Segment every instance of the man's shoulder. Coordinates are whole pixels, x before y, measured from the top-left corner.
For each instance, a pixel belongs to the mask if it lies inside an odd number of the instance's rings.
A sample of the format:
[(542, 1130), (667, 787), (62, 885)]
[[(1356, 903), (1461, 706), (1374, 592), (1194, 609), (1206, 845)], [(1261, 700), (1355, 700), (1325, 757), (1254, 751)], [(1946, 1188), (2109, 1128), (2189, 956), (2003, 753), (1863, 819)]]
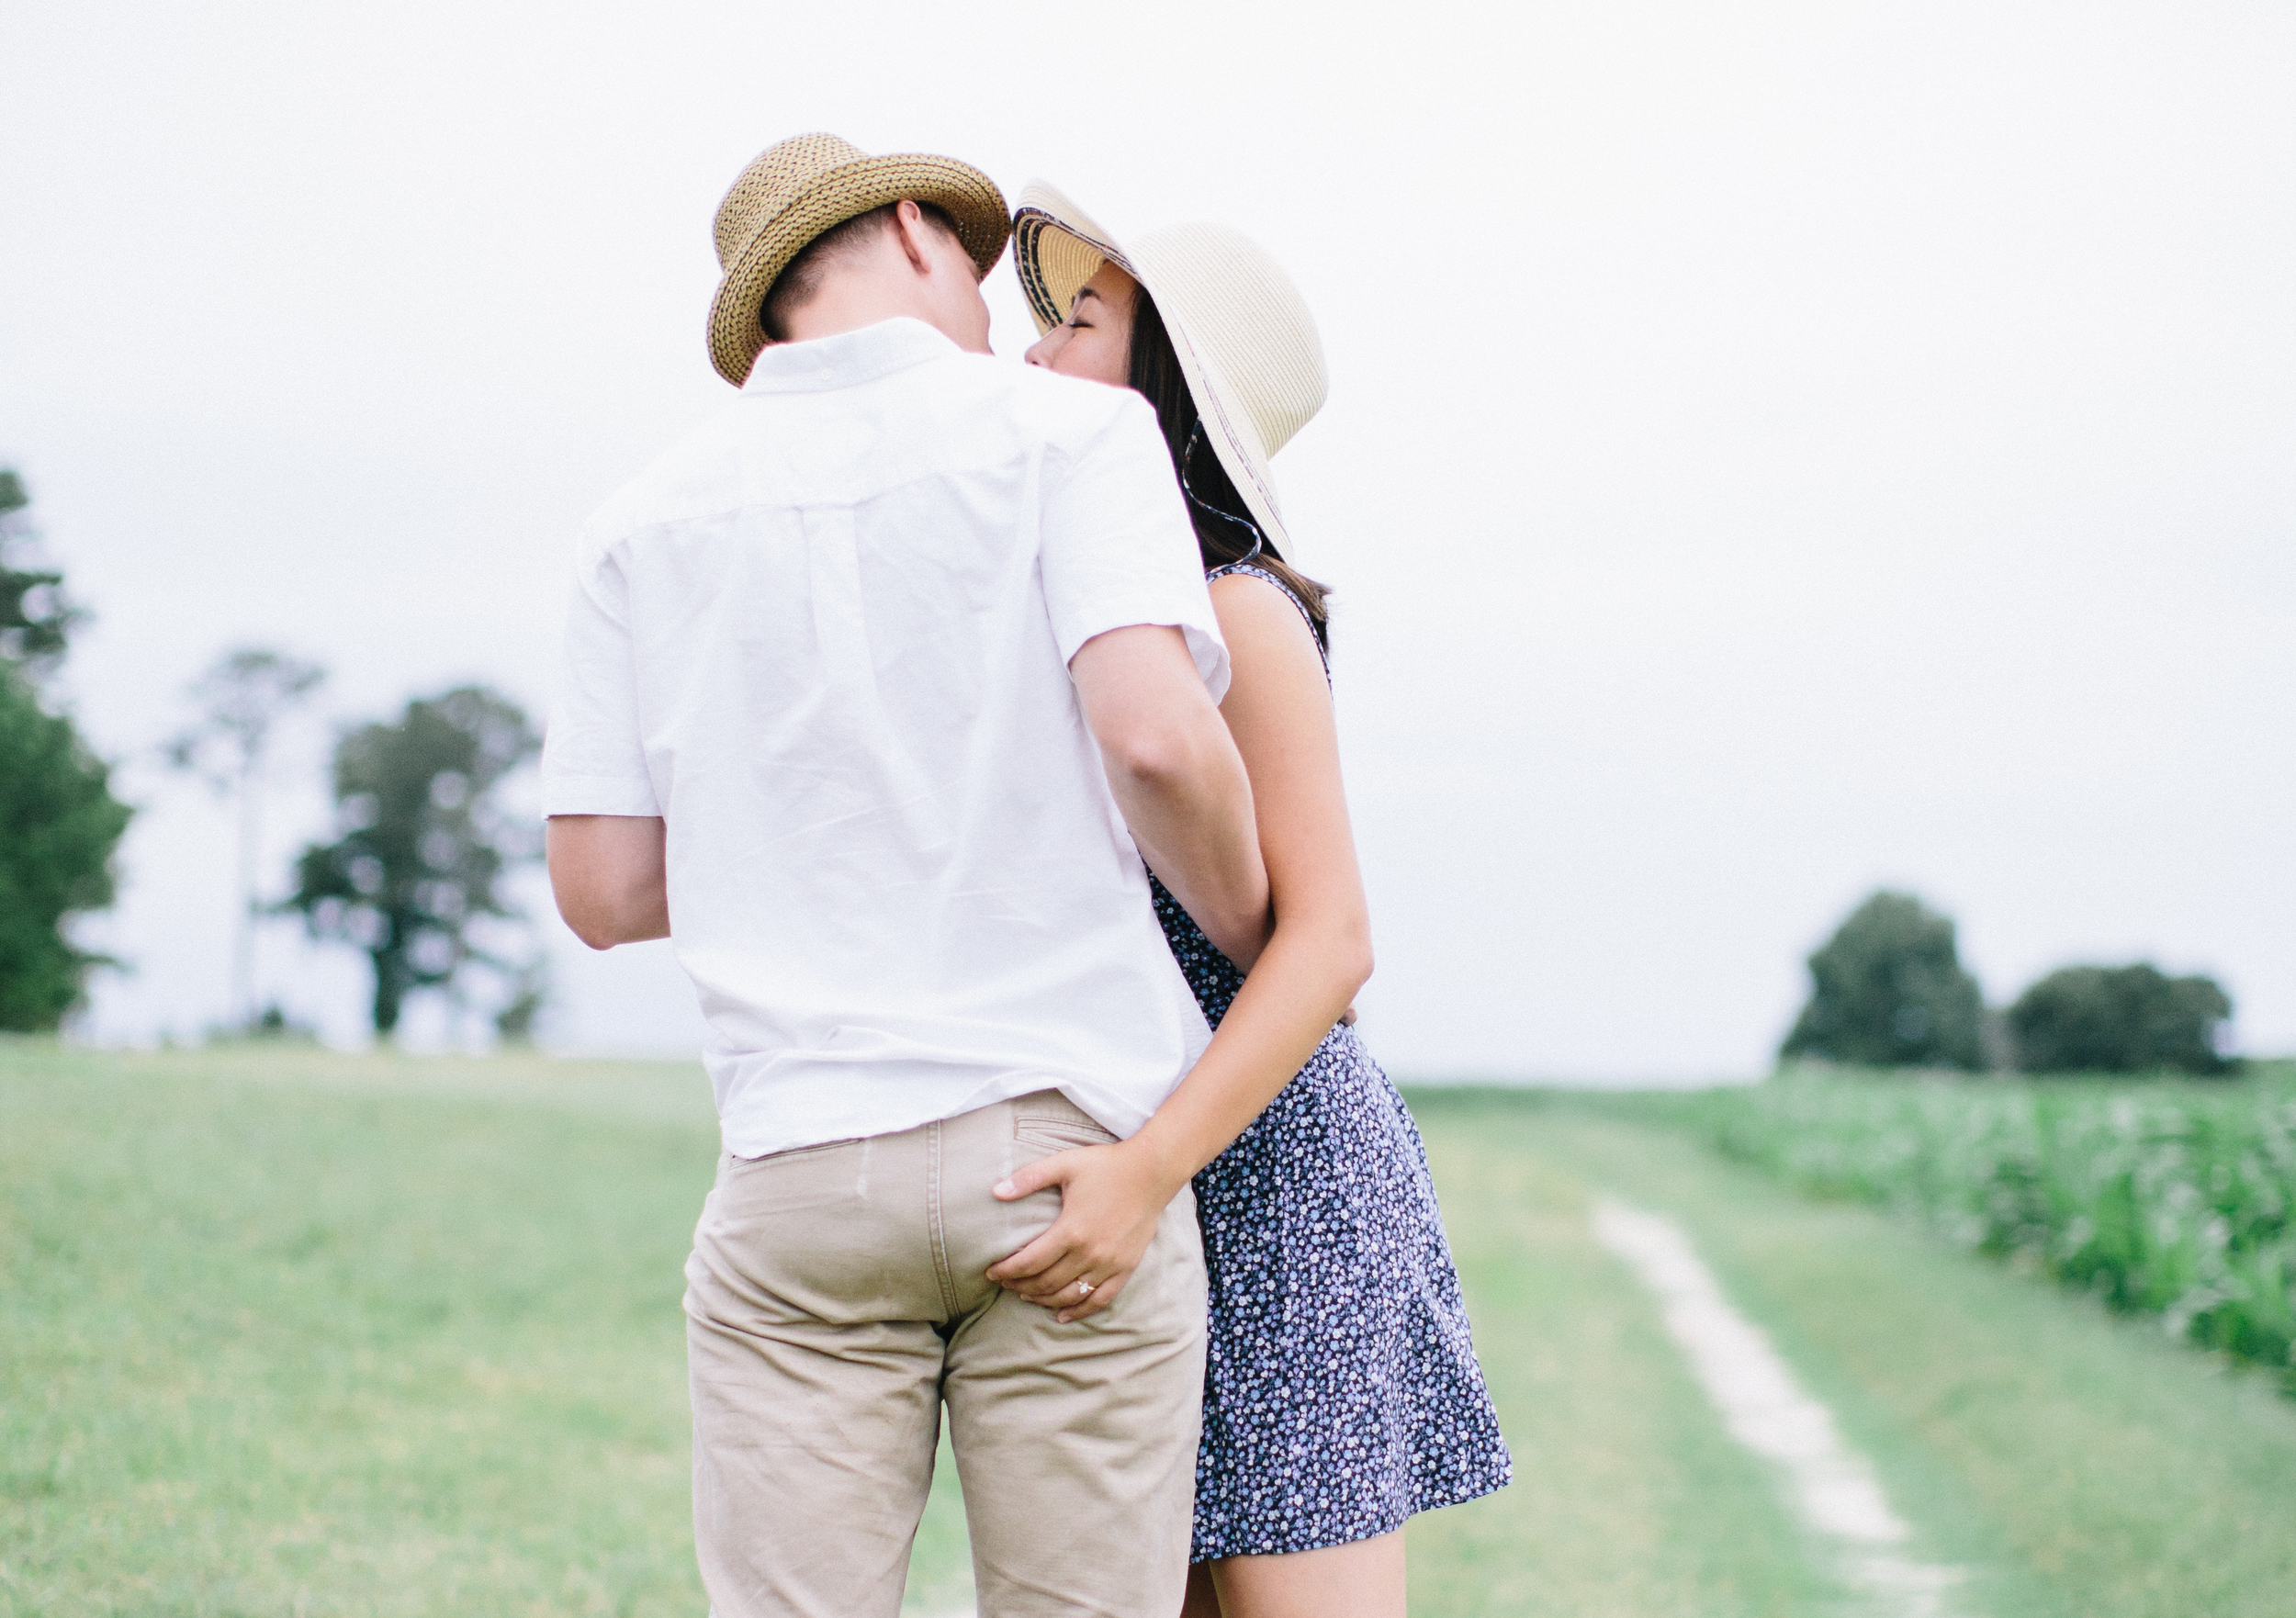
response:
[[(1036, 442), (1058, 454), (1083, 455), (1107, 442), (1111, 433), (1154, 439), (1155, 417), (1144, 399), (1131, 390), (1075, 378), (986, 355), (951, 353), (909, 373), (910, 382), (934, 390), (927, 414), (943, 422), (965, 421), (1013, 452), (1019, 447), (1007, 433)], [(585, 526), (585, 548), (595, 555), (640, 532), (713, 516), (755, 494), (749, 485), (758, 435), (774, 429), (740, 398), (706, 415), (598, 505)]]
[(740, 400), (734, 400), (712, 410), (614, 490), (593, 511), (584, 528), (591, 545), (601, 547), (633, 533), (720, 510), (728, 500), (734, 448), (740, 433)]
[(1046, 439), (1057, 442), (1090, 440), (1131, 414), (1154, 419), (1145, 399), (1131, 389), (1064, 376), (1037, 365), (1011, 366), (1016, 375), (1012, 383), (1017, 402), (1028, 420)]
[(984, 354), (951, 353), (932, 362), (922, 373), (936, 386), (966, 398), (969, 403), (985, 408), (1006, 407), (1016, 424), (1039, 435), (1057, 439), (1090, 438), (1133, 410), (1152, 415), (1144, 400), (1131, 389), (1066, 376), (1043, 367)]

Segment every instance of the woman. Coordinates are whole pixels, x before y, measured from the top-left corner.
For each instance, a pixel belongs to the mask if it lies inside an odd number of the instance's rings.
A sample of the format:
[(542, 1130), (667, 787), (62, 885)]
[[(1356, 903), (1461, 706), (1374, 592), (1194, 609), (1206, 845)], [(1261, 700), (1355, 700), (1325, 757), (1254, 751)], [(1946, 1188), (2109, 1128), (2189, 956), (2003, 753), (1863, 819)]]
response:
[[(1015, 259), (1043, 336), (1028, 359), (1059, 373), (1140, 391), (1154, 408), (1197, 531), (1233, 672), (1221, 709), (1250, 773), (1277, 920), (1247, 980), (1157, 883), (1153, 893), (1172, 949), (1220, 1039), (1153, 1120), (1130, 1140), (1040, 1165), (1080, 1226), (1097, 1218), (1109, 1232), (1151, 1229), (1176, 1162), (1193, 1174), (1211, 1290), (1206, 1402), (1187, 1618), (1390, 1617), (1405, 1610), (1401, 1523), (1412, 1513), (1479, 1497), (1504, 1485), (1510, 1464), (1477, 1364), (1417, 1130), (1399, 1096), (1356, 1037), (1347, 1007), (1370, 970), (1367, 918), (1346, 815), (1328, 686), (1325, 590), (1293, 568), (1266, 461), (1322, 403), (1324, 372), (1311, 320), (1283, 273), (1245, 238), (1215, 226), (1176, 227), (1122, 247), (1057, 193), (1039, 185), (1022, 193)], [(1028, 1249), (991, 1275), (1075, 1319), (1104, 1304), (1129, 1269), (1114, 1238), (1074, 1243), (1075, 1264)]]

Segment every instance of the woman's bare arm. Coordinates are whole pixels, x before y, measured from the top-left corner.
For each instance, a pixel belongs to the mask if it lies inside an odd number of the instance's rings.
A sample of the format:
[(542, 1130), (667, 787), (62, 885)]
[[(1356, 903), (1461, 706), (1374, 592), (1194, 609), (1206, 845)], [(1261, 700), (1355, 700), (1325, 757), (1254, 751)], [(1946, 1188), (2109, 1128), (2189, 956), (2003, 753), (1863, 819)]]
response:
[[(1234, 669), (1222, 713), (1247, 769), (1276, 916), (1274, 931), (1203, 1057), (1142, 1129), (1126, 1142), (1060, 1153), (1030, 1165), (996, 1188), (999, 1197), (1019, 1197), (1056, 1183), (1063, 1190), (1063, 1211), (1050, 1230), (989, 1271), (990, 1277), (1073, 1320), (1097, 1311), (1114, 1297), (1144, 1252), (1163, 1208), (1185, 1184), (1250, 1124), (1300, 1069), (1346, 1009), (1372, 970), (1368, 918), (1347, 815), (1329, 691), (1311, 632), (1288, 596), (1261, 579), (1234, 575), (1213, 581), (1213, 596)], [(1088, 1301), (1078, 1300), (1072, 1285), (1081, 1275), (1096, 1283)]]

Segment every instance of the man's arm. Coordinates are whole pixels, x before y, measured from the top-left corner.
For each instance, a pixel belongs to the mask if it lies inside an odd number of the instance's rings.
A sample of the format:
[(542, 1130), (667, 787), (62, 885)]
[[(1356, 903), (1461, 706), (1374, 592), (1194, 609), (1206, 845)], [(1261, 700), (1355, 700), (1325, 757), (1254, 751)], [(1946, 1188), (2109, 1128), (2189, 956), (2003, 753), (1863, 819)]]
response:
[(1069, 664), (1086, 724), (1100, 747), (1110, 789), (1146, 861), (1216, 946), (1246, 971), (1256, 959), (1270, 932), (1269, 889), (1255, 824), (1250, 782), (1229, 730), (1196, 668), (1181, 630), (1168, 625), (1139, 624), (1101, 633), (1080, 647)]
[(557, 907), (572, 932), (592, 949), (603, 950), (619, 944), (665, 938), (670, 933), (666, 893), (665, 822), (658, 817), (582, 815), (551, 816), (546, 825), (546, 860)]
[[(1369, 923), (1346, 812), (1332, 699), (1314, 637), (1295, 605), (1277, 587), (1245, 577), (1220, 580), (1212, 587), (1235, 673), (1221, 712), (1250, 774), (1277, 917), (1275, 931), (1202, 1056), (1142, 1129), (1122, 1142), (1060, 1152), (1024, 1166), (993, 1191), (1006, 1201), (1058, 1185), (1063, 1209), (1052, 1228), (987, 1271), (990, 1278), (1068, 1320), (1088, 1317), (1116, 1298), (1145, 1252), (1167, 1202), (1259, 1115), (1315, 1051), (1372, 971)], [(1073, 1288), (1080, 1278), (1092, 1284), (1081, 1297)]]

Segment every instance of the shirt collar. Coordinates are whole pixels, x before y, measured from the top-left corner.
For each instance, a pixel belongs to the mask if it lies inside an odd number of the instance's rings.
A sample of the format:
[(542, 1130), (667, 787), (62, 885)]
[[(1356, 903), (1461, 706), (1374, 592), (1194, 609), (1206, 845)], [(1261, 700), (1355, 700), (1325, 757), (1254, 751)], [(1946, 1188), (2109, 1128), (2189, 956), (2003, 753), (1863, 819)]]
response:
[(762, 350), (744, 388), (744, 392), (790, 392), (824, 391), (868, 382), (960, 351), (951, 339), (926, 322), (910, 317), (895, 317), (856, 330), (810, 341), (772, 344)]

